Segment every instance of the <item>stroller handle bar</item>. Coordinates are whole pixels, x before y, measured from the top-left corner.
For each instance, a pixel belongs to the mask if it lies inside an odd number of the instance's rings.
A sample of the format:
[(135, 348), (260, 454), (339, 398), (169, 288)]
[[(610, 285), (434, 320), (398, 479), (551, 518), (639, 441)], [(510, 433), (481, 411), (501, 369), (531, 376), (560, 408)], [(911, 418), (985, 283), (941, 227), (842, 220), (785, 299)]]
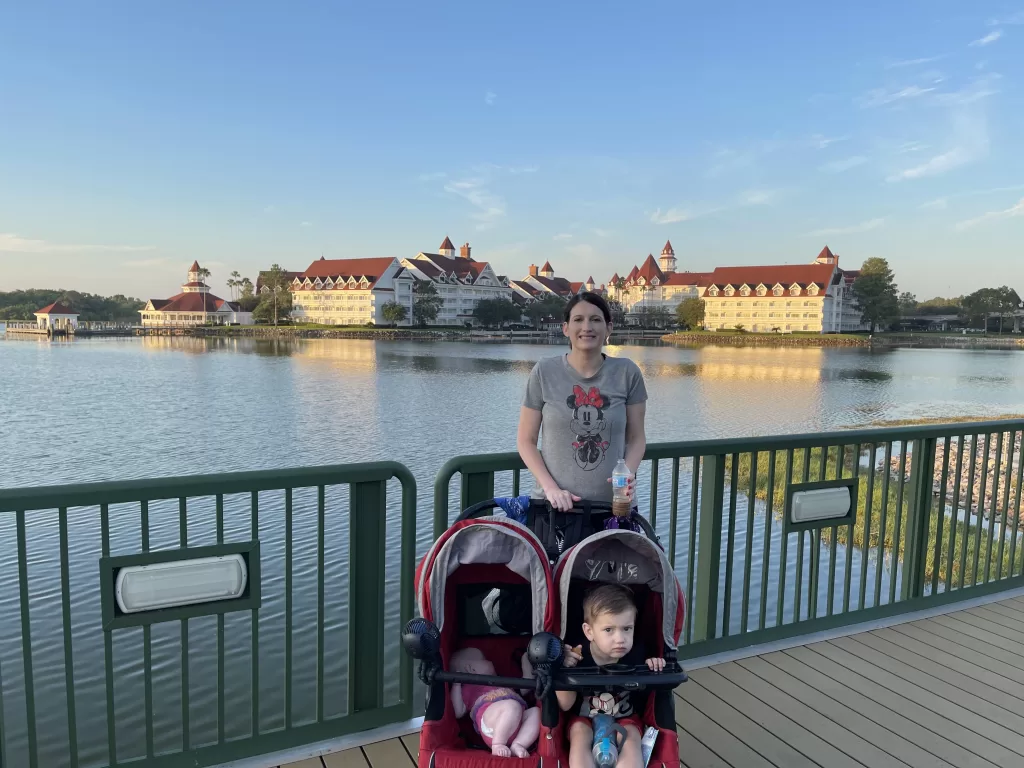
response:
[[(646, 690), (673, 689), (688, 681), (688, 676), (678, 664), (671, 664), (662, 672), (652, 672), (646, 667), (636, 667), (631, 671), (615, 672), (602, 671), (602, 668), (588, 668), (585, 673), (572, 674), (564, 669), (553, 677), (553, 689), (573, 691), (600, 689), (613, 687), (631, 690)], [(433, 680), (444, 683), (505, 687), (515, 690), (525, 690), (534, 688), (535, 680), (531, 678), (495, 676), (437, 670), (433, 676)]]
[[(482, 517), (488, 512), (501, 506), (496, 498), (493, 498), (479, 502), (464, 509), (457, 518), (456, 522)], [(592, 512), (611, 512), (613, 508), (611, 502), (592, 500), (581, 500), (575, 503), (571, 511), (581, 514), (588, 514)], [(550, 512), (553, 509), (548, 501), (543, 499), (530, 499), (531, 506), (541, 507)]]

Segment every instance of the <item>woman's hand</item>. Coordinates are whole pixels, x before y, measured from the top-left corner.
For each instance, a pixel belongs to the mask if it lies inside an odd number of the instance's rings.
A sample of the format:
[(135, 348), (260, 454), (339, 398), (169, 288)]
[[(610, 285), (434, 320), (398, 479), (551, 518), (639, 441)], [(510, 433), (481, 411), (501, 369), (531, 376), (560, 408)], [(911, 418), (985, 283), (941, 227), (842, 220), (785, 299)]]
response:
[(549, 504), (556, 510), (566, 512), (572, 510), (575, 503), (581, 501), (581, 497), (575, 495), (570, 492), (555, 487), (550, 489), (545, 489), (545, 497)]

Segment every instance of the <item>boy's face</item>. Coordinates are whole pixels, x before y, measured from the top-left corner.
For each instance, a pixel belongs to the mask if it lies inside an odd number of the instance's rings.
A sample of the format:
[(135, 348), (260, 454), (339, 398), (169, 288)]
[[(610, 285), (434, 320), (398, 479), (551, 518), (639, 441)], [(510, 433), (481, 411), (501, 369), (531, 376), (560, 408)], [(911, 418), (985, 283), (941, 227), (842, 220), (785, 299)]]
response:
[(635, 608), (617, 614), (603, 613), (596, 617), (592, 624), (584, 623), (583, 628), (585, 635), (592, 645), (591, 652), (597, 651), (601, 656), (617, 662), (632, 649), (634, 640), (634, 629), (636, 614)]

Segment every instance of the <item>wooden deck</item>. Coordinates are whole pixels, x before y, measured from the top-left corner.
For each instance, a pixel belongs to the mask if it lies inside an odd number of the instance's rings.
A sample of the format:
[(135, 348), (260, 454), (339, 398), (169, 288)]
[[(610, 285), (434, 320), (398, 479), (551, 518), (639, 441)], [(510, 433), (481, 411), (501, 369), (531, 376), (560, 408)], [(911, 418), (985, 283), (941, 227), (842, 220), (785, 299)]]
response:
[[(688, 768), (969, 768), (1020, 768), (1024, 763), (1024, 598), (1011, 598), (938, 616), (693, 670), (690, 682), (679, 688), (676, 712), (682, 764)], [(296, 763), (281, 768), (372, 768), (415, 765), (418, 740), (414, 734)]]

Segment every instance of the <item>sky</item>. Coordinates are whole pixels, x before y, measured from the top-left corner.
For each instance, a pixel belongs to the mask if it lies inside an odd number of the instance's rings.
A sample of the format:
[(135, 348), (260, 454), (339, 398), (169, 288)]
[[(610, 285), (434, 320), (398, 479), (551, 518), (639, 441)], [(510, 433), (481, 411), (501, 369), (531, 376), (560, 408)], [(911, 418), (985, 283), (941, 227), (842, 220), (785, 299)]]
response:
[(726, 265), (810, 262), (827, 243), (849, 269), (874, 256), (887, 258), (901, 287), (922, 299), (1006, 284), (1024, 290), (1024, 1), (892, 0), (840, 4), (813, 2), (417, 2), (64, 2), (14, 0), (0, 5), (0, 289), (61, 288), (148, 298), (174, 295), (194, 258), (211, 270), (215, 293), (234, 270), (251, 277), (274, 262), (298, 271), (317, 258), (407, 257), (435, 250), (446, 235), (513, 279), (549, 259), (558, 274), (574, 280), (623, 274), (671, 238), (681, 270), (703, 271)]

